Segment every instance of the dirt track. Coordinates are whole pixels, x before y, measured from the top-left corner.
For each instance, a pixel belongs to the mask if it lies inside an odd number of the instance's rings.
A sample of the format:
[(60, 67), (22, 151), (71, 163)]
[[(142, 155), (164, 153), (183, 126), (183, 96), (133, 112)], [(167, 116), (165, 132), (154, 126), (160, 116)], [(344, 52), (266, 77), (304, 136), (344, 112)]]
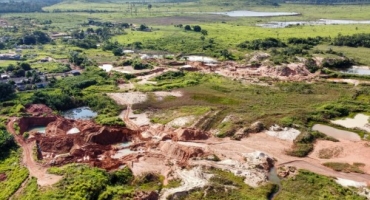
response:
[(27, 167), (29, 171), (31, 176), (37, 178), (37, 183), (41, 186), (49, 186), (54, 184), (61, 180), (62, 176), (53, 175), (47, 173), (47, 168), (44, 167), (37, 163), (34, 159), (32, 154), (34, 145), (34, 143), (27, 143), (23, 140), (22, 136), (17, 135), (15, 129), (13, 128), (14, 122), (17, 118), (10, 118), (10, 120), (8, 124), (7, 125), (7, 131), (11, 133), (14, 137), (19, 146), (23, 149), (23, 164)]
[[(277, 159), (276, 165), (279, 166), (287, 165), (294, 166), (301, 169), (305, 169), (319, 174), (329, 176), (342, 178), (360, 182), (366, 182), (370, 185), (370, 175), (368, 174), (346, 173), (338, 172), (326, 167), (321, 164), (321, 160), (316, 158), (312, 156), (303, 158), (298, 158), (286, 155), (284, 151), (289, 148), (292, 143), (290, 142), (281, 140), (270, 136), (264, 133), (259, 133), (257, 134), (253, 134), (246, 138), (239, 141), (235, 141), (227, 138), (225, 139), (219, 139), (215, 138), (204, 141), (196, 141), (199, 143), (204, 143), (208, 145), (208, 148), (223, 159), (229, 158), (237, 160), (239, 159), (241, 153), (245, 153), (252, 152), (256, 150), (264, 152), (273, 157)], [(356, 162), (368, 162), (370, 161), (358, 160)], [(346, 162), (346, 160), (341, 160), (342, 162)]]

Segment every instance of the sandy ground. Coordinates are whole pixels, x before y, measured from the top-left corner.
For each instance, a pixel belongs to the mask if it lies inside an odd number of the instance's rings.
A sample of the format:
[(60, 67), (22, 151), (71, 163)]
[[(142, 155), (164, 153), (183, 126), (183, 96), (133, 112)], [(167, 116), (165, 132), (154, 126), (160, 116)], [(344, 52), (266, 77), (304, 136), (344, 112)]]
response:
[(134, 123), (139, 126), (141, 126), (150, 125), (151, 123), (147, 113), (134, 114), (132, 110), (130, 109), (129, 111), (127, 110), (122, 111), (119, 117), (123, 119), (124, 117), (124, 116), (128, 115), (128, 118)]
[[(357, 181), (370, 183), (370, 175), (366, 174), (346, 173), (337, 172), (322, 165), (322, 159), (320, 159), (316, 156), (317, 152), (321, 147), (322, 143), (329, 142), (331, 141), (318, 141), (315, 147), (315, 151), (308, 157), (302, 158), (292, 157), (285, 154), (285, 150), (289, 149), (293, 143), (289, 141), (282, 140), (268, 135), (264, 133), (257, 134), (253, 134), (248, 137), (238, 141), (231, 140), (227, 138), (223, 139), (214, 138), (204, 141), (198, 141), (196, 142), (208, 144), (209, 151), (214, 153), (222, 159), (228, 159), (239, 160), (243, 159), (242, 154), (245, 153), (249, 153), (257, 150), (258, 151), (264, 152), (273, 157), (278, 161), (275, 164), (276, 166), (289, 165), (308, 170), (319, 174)], [(345, 157), (331, 160), (333, 161), (348, 162), (361, 162), (367, 164), (363, 170), (367, 173), (370, 173), (370, 155), (363, 152), (369, 152), (370, 147), (367, 147), (366, 142), (341, 141), (343, 143), (337, 143), (344, 146)]]
[(266, 130), (266, 134), (283, 140), (294, 141), (299, 134), (302, 133), (298, 130), (293, 128), (282, 128), (276, 125), (274, 126), (272, 126), (267, 132)]
[(146, 101), (147, 99), (147, 94), (139, 92), (129, 92), (127, 93), (107, 93), (107, 95), (115, 101), (116, 101), (117, 104), (121, 105), (125, 105), (129, 104), (131, 105), (141, 103)]
[(189, 125), (197, 118), (194, 116), (183, 116), (185, 117), (180, 117), (175, 119), (168, 123), (166, 124), (173, 127), (186, 127), (184, 126)]
[(117, 86), (121, 89), (119, 90), (131, 90), (135, 88), (134, 84), (130, 82), (129, 83), (121, 84), (120, 84)]
[(367, 186), (366, 182), (358, 182), (346, 179), (343, 179), (339, 178), (335, 181), (339, 184), (346, 187), (352, 186), (350, 187), (365, 187)]
[[(346, 140), (340, 140), (340, 142), (334, 142), (322, 140), (320, 140), (316, 142), (314, 151), (308, 156), (323, 163), (326, 162), (344, 162), (349, 163), (351, 164), (355, 162), (363, 163), (366, 165), (363, 169), (365, 172), (370, 174), (370, 147), (368, 142), (362, 141), (357, 141), (357, 142)], [(338, 147), (342, 148), (342, 151), (338, 155), (333, 158), (327, 159), (321, 159), (319, 158), (319, 154), (320, 150), (325, 149), (331, 149), (335, 148)]]
[(137, 79), (141, 81), (137, 82), (137, 84), (145, 85), (146, 84), (155, 84), (158, 82), (152, 81), (149, 80), (164, 73), (170, 71), (179, 71), (176, 69), (172, 69), (166, 68), (165, 70), (158, 72), (143, 76), (138, 76)]
[(189, 170), (184, 169), (186, 170), (177, 169), (175, 172), (177, 177), (182, 180), (182, 184), (180, 187), (174, 188), (169, 189), (164, 191), (160, 197), (160, 200), (166, 200), (169, 195), (181, 192), (186, 192), (194, 188), (201, 188), (207, 185), (208, 184), (208, 180), (210, 176), (203, 173), (201, 167), (195, 167)]
[(33, 148), (36, 145), (33, 143), (27, 143), (20, 137), (22, 136), (17, 135), (13, 127), (14, 121), (17, 118), (11, 118), (10, 121), (7, 126), (7, 131), (14, 135), (14, 139), (15, 138), (17, 143), (22, 147), (23, 151), (23, 162), (28, 169), (30, 173), (30, 176), (37, 178), (37, 181), (38, 185), (43, 186), (49, 186), (54, 184), (61, 180), (62, 176), (53, 175), (47, 173), (47, 168), (44, 167), (37, 163), (32, 156)]
[(183, 95), (184, 94), (180, 91), (169, 91), (171, 92), (165, 91), (156, 91), (158, 92), (153, 92), (153, 94), (159, 99), (157, 100), (161, 100), (166, 97), (171, 96), (178, 97), (182, 97)]

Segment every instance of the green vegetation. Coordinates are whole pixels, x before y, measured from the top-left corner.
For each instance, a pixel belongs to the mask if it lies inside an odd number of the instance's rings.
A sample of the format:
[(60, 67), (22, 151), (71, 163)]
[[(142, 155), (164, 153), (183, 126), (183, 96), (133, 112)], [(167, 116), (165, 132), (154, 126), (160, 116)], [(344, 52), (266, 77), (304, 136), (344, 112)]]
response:
[(35, 179), (31, 179), (27, 184), (23, 192), (17, 199), (29, 199), (31, 198), (40, 199), (113, 199), (132, 198), (135, 192), (148, 190), (151, 191), (160, 189), (162, 181), (157, 175), (150, 174), (134, 178), (129, 168), (125, 168), (109, 173), (104, 170), (96, 168), (92, 168), (85, 165), (73, 164), (58, 168), (54, 167), (49, 169), (50, 173), (61, 175), (63, 175), (63, 179), (51, 188), (40, 190), (37, 186)]
[(363, 200), (367, 198), (360, 196), (354, 191), (350, 188), (346, 188), (336, 183), (332, 178), (320, 175), (304, 170), (300, 170), (298, 175), (294, 177), (282, 180), (282, 189), (280, 193), (274, 198), (278, 200), (289, 199), (305, 200), (326, 199), (354, 199)]
[(5, 125), (6, 119), (1, 117), (0, 122), (0, 175), (5, 176), (5, 180), (0, 181), (0, 187), (3, 189), (0, 193), (0, 199), (8, 199), (13, 193), (17, 191), (17, 190), (28, 176), (28, 170), (21, 165), (21, 151), (18, 149), (16, 144), (12, 135), (6, 131), (6, 127)]
[(287, 154), (293, 156), (300, 157), (304, 157), (308, 155), (314, 148), (314, 143), (317, 139), (333, 141), (333, 142), (337, 142), (340, 141), (332, 137), (326, 135), (317, 131), (308, 131), (300, 134), (294, 141), (294, 143), (291, 149), (286, 151)]
[[(284, 117), (289, 121), (284, 124), (297, 124), (306, 127), (310, 127), (310, 124), (317, 121), (326, 122), (330, 119), (342, 116), (346, 116), (352, 112), (357, 112), (366, 111), (370, 108), (352, 96), (357, 93), (353, 86), (342, 84), (338, 84), (322, 82), (314, 84), (294, 83), (279, 83), (275, 85), (276, 87), (252, 85), (246, 85), (215, 75), (207, 75), (196, 73), (188, 72), (183, 74), (179, 74), (175, 76), (166, 74), (156, 79), (157, 85), (138, 85), (138, 89), (142, 91), (149, 91), (170, 89), (183, 87), (184, 96), (180, 98), (170, 98), (163, 101), (151, 101), (143, 104), (139, 109), (144, 110), (148, 107), (161, 110), (167, 110), (176, 109), (183, 106), (205, 106), (213, 108), (213, 110), (224, 110), (222, 116), (226, 116), (230, 114), (241, 117), (238, 121), (232, 122), (239, 127), (248, 126), (252, 123), (258, 120), (262, 121), (268, 126), (274, 123), (280, 123), (277, 119)], [(151, 119), (160, 118), (162, 111), (155, 115)], [(367, 91), (366, 87), (360, 87), (359, 91)], [(214, 124), (218, 124), (224, 119), (221, 117)], [(368, 92), (364, 95), (368, 98)]]
[(0, 93), (2, 94), (0, 98), (0, 100), (3, 100), (10, 97), (10, 96), (14, 94), (15, 91), (14, 90), (12, 86), (12, 85), (5, 83), (0, 83)]
[[(127, 50), (153, 55), (174, 54), (166, 58), (166, 62), (178, 61), (180, 57), (188, 55), (207, 55), (223, 60), (232, 60), (241, 64), (261, 65), (263, 61), (247, 62), (245, 54), (252, 55), (256, 50), (266, 52), (271, 56), (266, 64), (272, 67), (279, 64), (282, 70), (286, 70), (285, 63), (304, 61), (309, 72), (322, 72), (330, 77), (341, 78), (369, 79), (370, 77), (339, 73), (337, 69), (344, 69), (356, 64), (370, 65), (369, 24), (328, 25), (296, 25), (276, 29), (259, 27), (255, 25), (273, 21), (305, 21), (321, 19), (348, 19), (361, 20), (370, 18), (369, 5), (325, 5), (340, 3), (360, 3), (339, 1), (292, 1), (296, 3), (321, 4), (321, 6), (286, 4), (282, 1), (260, 0), (235, 0), (231, 1), (211, 0), (174, 0), (162, 2), (103, 1), (99, 0), (77, 1), (39, 0), (12, 1), (0, 0), (0, 54), (17, 53), (16, 60), (0, 60), (0, 73), (9, 75), (11, 79), (0, 84), (0, 114), (7, 116), (24, 116), (26, 104), (41, 103), (59, 111), (87, 105), (100, 114), (94, 119), (99, 124), (125, 126), (118, 116), (123, 109), (105, 94), (119, 90), (118, 84), (125, 83), (129, 79), (136, 82), (135, 76), (113, 72), (107, 73), (96, 66), (109, 63), (115, 66), (131, 66), (136, 70), (145, 70), (165, 64), (154, 59), (141, 61), (138, 54), (123, 53)], [(280, 82), (272, 78), (260, 78), (267, 86), (248, 84), (219, 76), (200, 73), (170, 71), (152, 79), (158, 84), (137, 85), (135, 90), (146, 92), (164, 90), (181, 89), (183, 97), (165, 97), (159, 100), (150, 95), (148, 101), (133, 107), (140, 112), (150, 108), (152, 122), (165, 124), (179, 117), (193, 116), (197, 127), (204, 130), (218, 129), (218, 137), (233, 136), (236, 131), (249, 126), (256, 121), (262, 121), (266, 128), (275, 123), (283, 126), (299, 128), (302, 133), (294, 142), (291, 150), (286, 152), (290, 155), (300, 157), (308, 155), (313, 149), (314, 142), (319, 139), (337, 141), (333, 138), (307, 129), (317, 122), (325, 124), (331, 119), (361, 112), (370, 113), (370, 92), (366, 83), (357, 86), (322, 82), (310, 83)], [(51, 168), (51, 172), (65, 176), (63, 180), (53, 187), (40, 190), (34, 177), (29, 179), (23, 191), (15, 199), (113, 199), (133, 198), (134, 192), (141, 191), (162, 190), (163, 176), (148, 174), (135, 178), (127, 168), (110, 173), (83, 165), (69, 165), (59, 168)], [(340, 199), (361, 199), (350, 190), (339, 186), (331, 179), (301, 170), (295, 178), (283, 180), (283, 190), (276, 199)], [(215, 174), (208, 187), (191, 191), (183, 199), (266, 199), (278, 188), (269, 183), (259, 188), (252, 188), (244, 184), (242, 178), (223, 171), (211, 169), (209, 173)], [(0, 117), (0, 174), (5, 174), (7, 178), (0, 183), (1, 188), (5, 188), (0, 194), (0, 199), (8, 199), (28, 176), (27, 170), (20, 166), (20, 153), (16, 148), (13, 137), (5, 131), (5, 118)], [(204, 13), (209, 12), (240, 10), (297, 12), (302, 15), (274, 17), (232, 17)], [(361, 164), (326, 163), (327, 166), (339, 171), (361, 172)], [(82, 71), (79, 77), (67, 73), (72, 69)], [(175, 180), (166, 187), (177, 187), (181, 182)], [(21, 83), (29, 84), (26, 88), (34, 91), (22, 91)], [(323, 64), (318, 66), (316, 56), (323, 58)], [(43, 81), (48, 82), (47, 86), (36, 86)], [(365, 132), (356, 130), (359, 135), (364, 136)], [(13, 126), (19, 133), (19, 124)], [(29, 137), (27, 131), (22, 137)], [(48, 74), (42, 80), (43, 73)]]
[(326, 162), (328, 163), (323, 163), (323, 165), (332, 169), (336, 171), (344, 172), (348, 173), (352, 172), (357, 173), (365, 173), (358, 167), (362, 167), (365, 165), (361, 163), (357, 163), (352, 165), (347, 163), (331, 162)]

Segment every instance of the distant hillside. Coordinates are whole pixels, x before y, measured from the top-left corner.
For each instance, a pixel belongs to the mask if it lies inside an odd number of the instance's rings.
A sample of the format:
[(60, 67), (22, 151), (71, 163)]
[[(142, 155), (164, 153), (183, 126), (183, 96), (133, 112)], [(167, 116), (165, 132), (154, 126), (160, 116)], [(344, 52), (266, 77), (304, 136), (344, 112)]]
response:
[(0, 13), (17, 13), (36, 12), (43, 12), (42, 7), (52, 5), (60, 2), (63, 0), (25, 0), (19, 1), (11, 0), (13, 1), (5, 0), (0, 0)]
[[(129, 2), (144, 3), (144, 4), (151, 3), (170, 3), (193, 2), (199, 2), (207, 4), (223, 6), (229, 6), (246, 5), (244, 6), (253, 5), (272, 5), (277, 6), (278, 4), (285, 3), (309, 4), (327, 5), (344, 4), (366, 4), (370, 3), (370, 0), (81, 0), (79, 1), (92, 2), (105, 2), (103, 3), (112, 2), (117, 2), (121, 3), (125, 2)], [(71, 0), (66, 0), (69, 1), (73, 1)], [(43, 0), (38, 0), (41, 1)]]
[(289, 0), (285, 2), (288, 3), (305, 4), (328, 5), (332, 5), (343, 4), (349, 4), (347, 5), (354, 4), (369, 4), (370, 2), (370, 0)]

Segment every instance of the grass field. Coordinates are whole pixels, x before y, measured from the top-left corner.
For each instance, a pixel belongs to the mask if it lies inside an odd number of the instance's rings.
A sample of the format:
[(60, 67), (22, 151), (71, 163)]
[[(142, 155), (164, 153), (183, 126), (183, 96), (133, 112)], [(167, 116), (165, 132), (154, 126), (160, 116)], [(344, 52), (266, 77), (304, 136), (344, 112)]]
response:
[(349, 57), (354, 59), (358, 62), (362, 64), (370, 66), (370, 50), (369, 48), (365, 48), (357, 47), (359, 48), (347, 47), (341, 47), (329, 45), (319, 45), (314, 48), (323, 51), (325, 51), (329, 49), (330, 48), (335, 51), (338, 52), (340, 52)]
[[(292, 123), (304, 125), (302, 127), (308, 126), (307, 121), (315, 112), (324, 109), (330, 109), (328, 105), (332, 105), (332, 107), (346, 105), (350, 107), (360, 103), (352, 102), (352, 96), (356, 91), (353, 86), (344, 84), (320, 83), (312, 84), (308, 85), (304, 84), (291, 83), (284, 85), (277, 84), (273, 87), (253, 85), (245, 85), (225, 78), (214, 76), (203, 76), (200, 80), (195, 74), (189, 73), (184, 78), (163, 81), (159, 81), (156, 86), (143, 86), (138, 89), (144, 91), (162, 89), (168, 86), (174, 88), (185, 80), (199, 85), (188, 86), (182, 89), (184, 96), (180, 98), (172, 98), (165, 101), (158, 101), (154, 100), (136, 108), (144, 110), (148, 107), (158, 111), (151, 117), (155, 120), (159, 119), (167, 112), (180, 113), (183, 106), (195, 106), (210, 107), (214, 111), (222, 111), (213, 123), (213, 129), (218, 126), (225, 116), (232, 115), (239, 119), (235, 123), (245, 127), (258, 120), (263, 121), (266, 125), (270, 125), (274, 123), (283, 123), (283, 120), (289, 119)], [(196, 114), (191, 112), (186, 112), (186, 116)], [(168, 122), (172, 118), (161, 122)], [(362, 107), (366, 112), (367, 107)], [(307, 88), (301, 90), (296, 88)], [(290, 87), (289, 91), (285, 90)], [(329, 111), (323, 111), (324, 113)]]
[[(261, 39), (271, 37), (278, 38), (284, 40), (293, 37), (301, 37), (303, 38), (321, 36), (322, 37), (334, 37), (339, 34), (346, 35), (350, 35), (358, 33), (363, 33), (370, 32), (370, 25), (331, 25), (309, 26), (297, 26), (289, 28), (278, 29), (266, 28), (219, 23), (208, 23), (206, 24), (201, 24), (202, 29), (208, 30), (208, 34), (203, 42), (201, 39), (201, 34), (190, 31), (186, 31), (180, 28), (177, 28), (173, 26), (152, 26), (155, 30), (152, 32), (143, 32), (127, 30), (128, 34), (114, 37), (112, 39), (124, 44), (128, 44), (139, 41), (143, 43), (144, 48), (153, 48), (159, 50), (174, 52), (199, 53), (204, 51), (201, 49), (203, 43), (207, 44), (208, 39), (213, 39), (215, 44), (220, 49), (236, 49), (236, 45), (247, 40)], [(207, 53), (211, 55), (215, 53), (210, 51)]]

